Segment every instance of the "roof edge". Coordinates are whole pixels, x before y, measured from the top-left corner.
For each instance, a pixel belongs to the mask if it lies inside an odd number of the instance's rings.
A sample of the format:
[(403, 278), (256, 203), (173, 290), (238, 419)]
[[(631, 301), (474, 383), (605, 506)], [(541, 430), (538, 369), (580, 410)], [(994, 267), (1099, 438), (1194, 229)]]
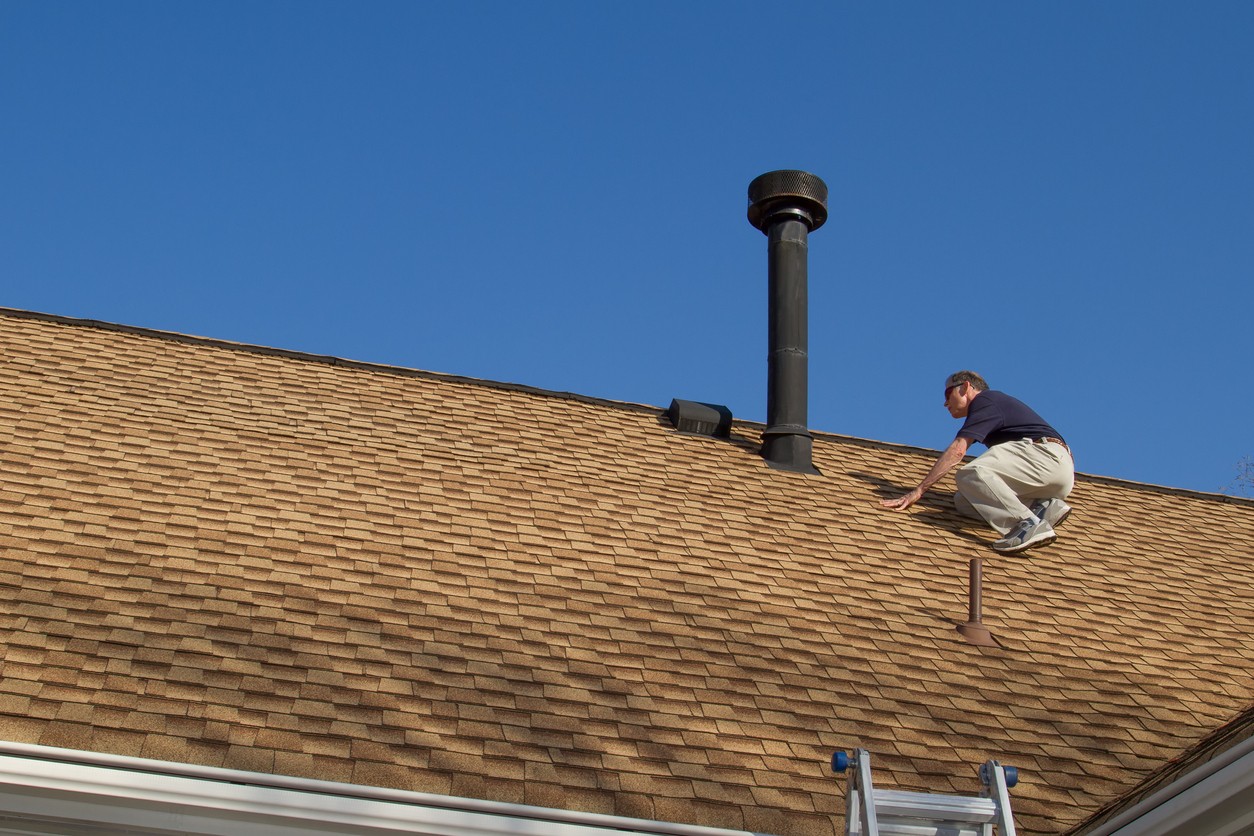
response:
[[(267, 356), (271, 356), (380, 373), (478, 386), (555, 398), (655, 415), (665, 415), (666, 407), (617, 400), (488, 379), (426, 370), (260, 345), (98, 320), (38, 312), (0, 306), (0, 316), (98, 329)], [(1254, 499), (1223, 494), (1146, 483), (1115, 477), (1076, 473), (1078, 479), (1175, 495), (1187, 495), (1214, 501), (1254, 506)], [(841, 434), (809, 428), (813, 436), (871, 447), (895, 449), (915, 454), (937, 456), (940, 450)], [(766, 423), (736, 418), (732, 423), (745, 429), (765, 429)]]
[[(746, 831), (428, 793), (52, 747), (0, 740), (0, 792), (10, 813), (14, 807), (39, 821), (68, 818), (65, 801), (77, 802), (75, 820), (87, 812), (91, 822), (120, 825), (128, 832), (139, 823), (146, 832), (214, 832), (228, 821), (249, 831), (292, 832), (303, 825), (325, 827), (328, 833), (360, 834), (437, 833), (513, 834), (538, 827), (567, 836), (755, 836)], [(202, 829), (207, 822), (213, 831)]]
[(413, 377), (482, 386), (607, 406), (624, 408), (652, 414), (662, 409), (654, 406), (541, 388), (527, 385), (425, 370), (368, 361), (356, 360), (334, 356), (195, 335), (146, 327), (16, 309), (0, 306), (0, 315), (12, 318), (43, 321), (65, 325), (132, 334), (188, 344), (206, 346), (266, 356), (272, 356), (407, 377)]
[(1254, 754), (1254, 703), (1234, 718), (1150, 773), (1124, 794), (1112, 800), (1077, 825), (1068, 833), (1086, 836), (1108, 836), (1169, 805), (1188, 790)]

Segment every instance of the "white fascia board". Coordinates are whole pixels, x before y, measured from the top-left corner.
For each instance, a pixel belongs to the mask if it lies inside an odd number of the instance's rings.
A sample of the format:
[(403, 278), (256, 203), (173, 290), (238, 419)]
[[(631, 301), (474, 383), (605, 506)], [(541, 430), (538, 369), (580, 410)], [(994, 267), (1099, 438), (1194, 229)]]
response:
[(3, 742), (0, 746), (0, 816), (139, 829), (154, 834), (194, 834), (198, 836), (529, 836), (755, 836), (747, 832), (551, 809), (171, 763)]
[(1108, 823), (1086, 832), (1086, 836), (1195, 836), (1202, 833), (1214, 836), (1247, 833), (1254, 825), (1254, 737), (1214, 761), (1184, 775)]

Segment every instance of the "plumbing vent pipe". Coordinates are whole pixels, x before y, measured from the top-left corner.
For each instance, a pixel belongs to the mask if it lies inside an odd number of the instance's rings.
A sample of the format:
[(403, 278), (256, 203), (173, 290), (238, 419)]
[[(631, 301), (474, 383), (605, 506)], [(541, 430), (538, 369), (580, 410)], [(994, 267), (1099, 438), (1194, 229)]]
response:
[(764, 431), (761, 454), (772, 468), (805, 473), (818, 473), (812, 462), (812, 438), (807, 426), (808, 394), (808, 233), (827, 221), (827, 187), (819, 177), (802, 171), (782, 170), (764, 173), (751, 182), (748, 189), (748, 221), (768, 236), (769, 329), (767, 426)]
[(1001, 647), (982, 621), (982, 561), (978, 558), (971, 558), (969, 566), (969, 605), (968, 622), (956, 626), (958, 631), (969, 643), (977, 646), (990, 647)]

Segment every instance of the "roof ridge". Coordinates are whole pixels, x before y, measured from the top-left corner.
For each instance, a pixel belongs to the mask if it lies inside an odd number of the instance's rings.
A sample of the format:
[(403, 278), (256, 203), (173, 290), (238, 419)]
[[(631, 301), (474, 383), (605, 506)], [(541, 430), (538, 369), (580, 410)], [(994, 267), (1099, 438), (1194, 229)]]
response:
[(196, 345), (202, 345), (266, 356), (273, 356), (398, 375), (469, 384), (554, 397), (607, 406), (627, 408), (636, 411), (657, 412), (659, 407), (586, 395), (463, 375), (425, 370), (391, 364), (346, 358), (336, 356), (196, 335), (141, 326), (31, 311), (0, 306), (0, 316), (50, 322), (77, 327), (84, 327), (132, 334)]
[[(195, 335), (172, 331), (0, 306), (0, 316), (126, 333), (190, 344), (209, 346), (259, 355), (280, 357), (340, 367), (499, 389), (651, 414), (665, 413), (665, 407), (611, 399), (527, 385), (375, 362)], [(1083, 480), (1147, 490), (1159, 493), (1191, 496), (1226, 503), (1254, 505), (1254, 499), (1218, 493), (1146, 483), (1123, 478), (1076, 472), (1077, 477)], [(931, 448), (848, 435), (809, 428), (813, 435), (869, 447), (893, 449), (926, 455), (937, 455), (939, 451)], [(765, 428), (765, 422), (736, 418), (735, 424), (749, 428)]]

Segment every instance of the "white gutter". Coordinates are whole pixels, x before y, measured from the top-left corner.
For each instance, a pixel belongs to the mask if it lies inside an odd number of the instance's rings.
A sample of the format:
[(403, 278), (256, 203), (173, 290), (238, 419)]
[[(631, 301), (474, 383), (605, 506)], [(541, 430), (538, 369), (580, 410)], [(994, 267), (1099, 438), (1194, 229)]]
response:
[(0, 741), (0, 817), (149, 829), (157, 833), (204, 834), (212, 836), (310, 836), (310, 832), (338, 836), (376, 836), (406, 834), (436, 836), (766, 836), (748, 832), (471, 799), (175, 763)]
[(1156, 836), (1173, 833), (1190, 834), (1236, 834), (1254, 826), (1254, 736), (1234, 746), (1210, 761), (1197, 767), (1101, 825), (1081, 832), (1082, 836)]

